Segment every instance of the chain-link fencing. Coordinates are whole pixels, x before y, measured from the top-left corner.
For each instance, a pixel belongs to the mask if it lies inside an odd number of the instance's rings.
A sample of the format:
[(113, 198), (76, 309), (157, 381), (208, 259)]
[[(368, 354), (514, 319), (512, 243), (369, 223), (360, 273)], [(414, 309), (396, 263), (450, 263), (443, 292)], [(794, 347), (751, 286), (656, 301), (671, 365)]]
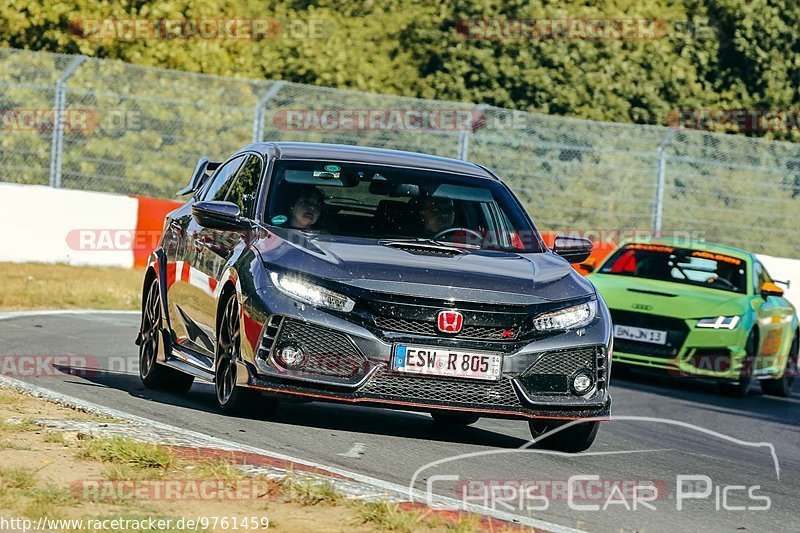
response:
[(570, 231), (596, 237), (624, 230), (655, 231), (735, 245), (761, 253), (800, 258), (800, 237), (794, 217), (800, 213), (800, 145), (667, 127), (594, 122), (466, 104), (346, 91), (284, 82), (219, 77), (83, 57), (0, 48), (0, 106), (3, 122), (0, 132), (0, 181), (171, 198), (186, 182), (199, 156), (220, 160), (250, 141), (315, 141), (402, 149), (464, 159), (492, 168), (516, 191), (541, 229)]

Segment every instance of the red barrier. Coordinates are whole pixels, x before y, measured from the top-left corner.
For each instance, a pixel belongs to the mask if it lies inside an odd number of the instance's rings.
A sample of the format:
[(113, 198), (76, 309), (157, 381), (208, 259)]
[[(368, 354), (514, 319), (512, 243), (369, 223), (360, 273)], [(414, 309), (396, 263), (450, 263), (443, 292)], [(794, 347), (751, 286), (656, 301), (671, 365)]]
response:
[(142, 267), (146, 266), (148, 258), (157, 244), (151, 241), (155, 240), (147, 237), (162, 233), (165, 216), (170, 212), (180, 207), (182, 203), (174, 201), (137, 196), (131, 196), (137, 199), (138, 203), (138, 207), (136, 225), (136, 242), (147, 242), (150, 246), (134, 248), (134, 267)]

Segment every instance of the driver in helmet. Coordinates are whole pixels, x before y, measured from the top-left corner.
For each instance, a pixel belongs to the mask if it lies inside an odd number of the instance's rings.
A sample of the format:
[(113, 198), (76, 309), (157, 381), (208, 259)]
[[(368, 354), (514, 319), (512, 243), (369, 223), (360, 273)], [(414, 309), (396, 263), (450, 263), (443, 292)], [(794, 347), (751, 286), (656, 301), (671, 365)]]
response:
[(455, 210), (453, 200), (449, 198), (427, 196), (421, 200), (419, 211), (423, 226), (423, 231), (426, 237), (433, 237), (445, 230), (453, 227), (455, 216)]

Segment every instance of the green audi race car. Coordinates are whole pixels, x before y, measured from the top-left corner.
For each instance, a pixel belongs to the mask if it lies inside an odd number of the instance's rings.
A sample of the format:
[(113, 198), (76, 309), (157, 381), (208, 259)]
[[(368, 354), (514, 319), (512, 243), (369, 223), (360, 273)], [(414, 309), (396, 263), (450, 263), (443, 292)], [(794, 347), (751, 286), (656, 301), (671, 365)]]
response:
[(614, 326), (613, 363), (666, 371), (674, 375), (717, 379), (724, 393), (744, 397), (752, 380), (759, 380), (764, 394), (788, 397), (797, 368), (799, 333), (797, 313), (755, 255), (745, 251), (721, 245), (689, 243), (685, 240), (660, 239), (645, 243), (637, 242), (624, 243), (591, 271), (589, 277), (608, 304)]

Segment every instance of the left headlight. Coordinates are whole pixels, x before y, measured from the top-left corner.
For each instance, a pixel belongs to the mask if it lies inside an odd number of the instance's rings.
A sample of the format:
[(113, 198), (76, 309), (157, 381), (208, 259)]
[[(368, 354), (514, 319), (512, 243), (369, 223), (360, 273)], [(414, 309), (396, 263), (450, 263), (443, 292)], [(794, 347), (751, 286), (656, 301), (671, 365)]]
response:
[(736, 328), (740, 320), (740, 316), (720, 316), (718, 317), (702, 318), (698, 320), (696, 327), (700, 328), (721, 329), (725, 329), (732, 330)]
[(355, 303), (352, 299), (323, 287), (308, 282), (294, 275), (271, 272), (270, 275), (271, 280), (277, 289), (284, 294), (298, 300), (314, 306), (345, 312), (350, 312), (354, 307)]
[(595, 318), (597, 311), (597, 300), (591, 300), (591, 301), (556, 311), (542, 314), (536, 317), (533, 321), (534, 328), (539, 331), (567, 330), (584, 326), (588, 324)]

